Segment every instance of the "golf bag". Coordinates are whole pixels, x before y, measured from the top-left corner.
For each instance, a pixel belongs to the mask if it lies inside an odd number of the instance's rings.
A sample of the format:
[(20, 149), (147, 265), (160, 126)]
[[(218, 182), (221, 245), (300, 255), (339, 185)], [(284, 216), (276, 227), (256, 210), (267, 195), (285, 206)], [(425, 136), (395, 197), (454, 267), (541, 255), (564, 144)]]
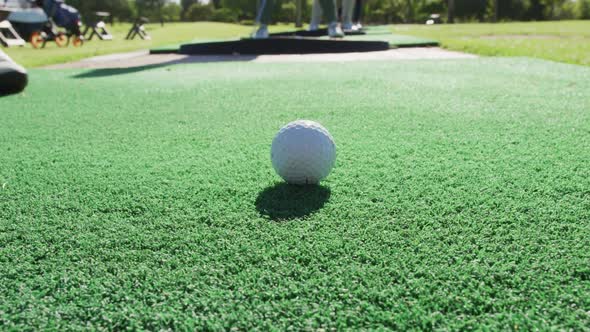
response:
[(48, 17), (41, 8), (27, 8), (12, 12), (8, 18), (11, 24), (20, 36), (24, 39), (28, 41), (30, 40), (33, 33), (38, 32), (43, 30), (48, 21)]
[(65, 29), (72, 35), (81, 36), (81, 15), (77, 9), (64, 3), (64, 0), (35, 0), (37, 5), (42, 8), (49, 18), (51, 18), (56, 25)]
[[(66, 5), (63, 0), (34, 0), (34, 3), (47, 15), (48, 19), (40, 31), (33, 32), (30, 37), (29, 41), (34, 48), (44, 48), (47, 42), (54, 41), (58, 47), (64, 47), (70, 45), (70, 39), (73, 39), (72, 45), (76, 47), (83, 45), (84, 39), (81, 30), (81, 16), (76, 8)], [(65, 28), (65, 32), (57, 30), (57, 27)]]

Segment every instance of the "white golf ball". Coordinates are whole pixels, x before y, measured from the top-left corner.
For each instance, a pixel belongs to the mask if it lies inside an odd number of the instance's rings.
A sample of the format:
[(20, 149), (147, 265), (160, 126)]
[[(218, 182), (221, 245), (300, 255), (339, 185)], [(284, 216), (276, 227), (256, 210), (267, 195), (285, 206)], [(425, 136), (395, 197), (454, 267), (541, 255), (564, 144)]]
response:
[(286, 125), (280, 130), (273, 140), (271, 150), (271, 158), (274, 169), (286, 182), (293, 184), (317, 184), (329, 174), (335, 163), (336, 155), (336, 147), (333, 139), (328, 130), (318, 123), (313, 121), (305, 120), (297, 120)]

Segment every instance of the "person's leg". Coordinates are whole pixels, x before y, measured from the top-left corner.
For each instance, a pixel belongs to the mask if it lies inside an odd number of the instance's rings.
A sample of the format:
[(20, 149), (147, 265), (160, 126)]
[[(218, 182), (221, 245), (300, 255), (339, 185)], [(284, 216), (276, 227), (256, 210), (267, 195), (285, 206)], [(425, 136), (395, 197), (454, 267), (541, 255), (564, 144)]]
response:
[(353, 21), (355, 25), (356, 25), (358, 29), (362, 28), (361, 22), (363, 11), (363, 4), (362, 0), (356, 0), (355, 3), (353, 17)]
[(345, 32), (349, 31), (353, 31), (353, 23), (352, 19), (354, 7), (354, 4), (355, 0), (342, 0), (342, 28)]
[(259, 10), (257, 14), (256, 22), (259, 26), (252, 36), (252, 38), (259, 39), (268, 38), (268, 25), (271, 21), (271, 16), (274, 3), (274, 0), (261, 0)]
[(15, 63), (0, 49), (0, 95), (3, 95), (21, 92), (26, 86), (28, 82), (28, 78), (27, 73), (25, 69), (19, 65)]
[(338, 21), (337, 16), (335, 0), (319, 0), (322, 11), (327, 23), (337, 22)]
[(323, 13), (327, 23), (328, 23), (328, 33), (330, 37), (339, 38), (343, 37), (344, 35), (338, 21), (337, 17), (335, 0), (320, 0), (320, 4), (322, 8)]
[(274, 0), (261, 0), (260, 5), (259, 11), (256, 19), (257, 23), (266, 25), (270, 24), (272, 11), (274, 4)]
[(312, 10), (311, 20), (308, 31), (314, 31), (319, 29), (320, 21), (321, 23), (322, 12), (322, 8), (321, 8), (319, 0), (315, 0), (313, 1)]

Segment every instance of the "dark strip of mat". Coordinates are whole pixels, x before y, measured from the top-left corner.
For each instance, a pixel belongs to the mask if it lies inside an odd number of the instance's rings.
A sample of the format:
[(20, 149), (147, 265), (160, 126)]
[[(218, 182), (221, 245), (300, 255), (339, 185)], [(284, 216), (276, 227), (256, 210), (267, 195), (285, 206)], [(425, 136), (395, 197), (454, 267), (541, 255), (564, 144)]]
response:
[(363, 52), (382, 51), (390, 49), (389, 43), (382, 41), (356, 41), (329, 39), (285, 38), (285, 36), (280, 38), (256, 39), (243, 39), (236, 41), (186, 44), (180, 47), (179, 53), (189, 55), (213, 55), (236, 54), (263, 55), (294, 54), (346, 53), (349, 52)]
[[(328, 31), (325, 27), (324, 29), (320, 29), (311, 31), (305, 30), (301, 30), (282, 32), (269, 34), (270, 37), (285, 37), (289, 36), (310, 37), (320, 37), (328, 35)], [(352, 32), (345, 32), (345, 35), (363, 35), (366, 33), (362, 31), (356, 31)]]

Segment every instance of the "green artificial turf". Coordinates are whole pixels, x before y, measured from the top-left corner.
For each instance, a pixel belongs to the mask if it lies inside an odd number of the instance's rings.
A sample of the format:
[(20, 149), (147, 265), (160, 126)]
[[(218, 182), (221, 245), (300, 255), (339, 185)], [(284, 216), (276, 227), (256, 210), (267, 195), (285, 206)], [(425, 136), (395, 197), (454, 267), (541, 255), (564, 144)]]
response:
[[(176, 330), (364, 329), (431, 330), (584, 330), (590, 326), (590, 111), (590, 68), (522, 58), (484, 58), (467, 60), (288, 64), (226, 63), (158, 66), (130, 69), (49, 71), (31, 70), (31, 83), (24, 94), (0, 98), (0, 303), (0, 326), (5, 330), (169, 329)], [(337, 167), (321, 187), (292, 187), (283, 184), (271, 168), (269, 148), (274, 135), (282, 125), (297, 118), (316, 119), (329, 129), (338, 147)]]
[[(438, 44), (435, 40), (411, 36), (410, 35), (390, 34), (392, 33), (384, 34), (379, 34), (373, 33), (369, 31), (366, 35), (356, 35), (346, 36), (345, 40), (372, 41), (384, 41), (389, 43), (392, 48), (403, 47), (415, 47), (434, 46), (438, 46)], [(328, 37), (324, 37), (325, 39), (330, 38)]]

